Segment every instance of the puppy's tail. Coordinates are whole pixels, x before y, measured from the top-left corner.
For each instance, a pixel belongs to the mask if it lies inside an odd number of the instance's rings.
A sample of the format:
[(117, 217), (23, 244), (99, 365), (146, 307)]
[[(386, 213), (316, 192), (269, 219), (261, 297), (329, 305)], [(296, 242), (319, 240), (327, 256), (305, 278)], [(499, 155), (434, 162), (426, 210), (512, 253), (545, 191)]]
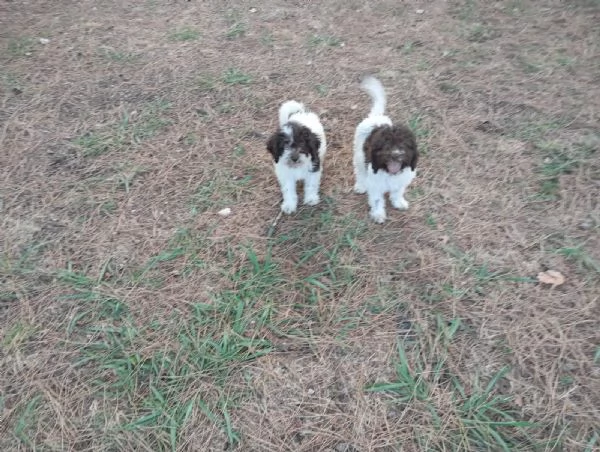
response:
[(361, 88), (369, 94), (373, 103), (369, 116), (383, 115), (385, 111), (386, 103), (386, 96), (385, 91), (383, 86), (379, 80), (371, 76), (366, 76), (363, 80), (361, 84)]
[(294, 100), (290, 100), (282, 104), (279, 110), (279, 122), (281, 127), (288, 122), (291, 115), (296, 113), (300, 113), (305, 112), (305, 108), (303, 104)]

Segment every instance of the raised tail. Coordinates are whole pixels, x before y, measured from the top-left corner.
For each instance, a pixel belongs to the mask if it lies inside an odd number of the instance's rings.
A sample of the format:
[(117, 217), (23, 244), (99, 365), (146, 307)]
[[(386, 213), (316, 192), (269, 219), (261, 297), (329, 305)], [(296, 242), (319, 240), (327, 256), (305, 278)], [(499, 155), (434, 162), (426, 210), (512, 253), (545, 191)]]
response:
[(279, 110), (279, 122), (281, 127), (288, 122), (291, 115), (300, 112), (305, 112), (305, 108), (303, 104), (294, 100), (290, 100), (283, 103)]
[(379, 80), (371, 76), (366, 76), (363, 80), (361, 84), (361, 88), (368, 93), (371, 98), (373, 103), (369, 116), (383, 115), (385, 111), (386, 103), (386, 96), (385, 91), (383, 86)]

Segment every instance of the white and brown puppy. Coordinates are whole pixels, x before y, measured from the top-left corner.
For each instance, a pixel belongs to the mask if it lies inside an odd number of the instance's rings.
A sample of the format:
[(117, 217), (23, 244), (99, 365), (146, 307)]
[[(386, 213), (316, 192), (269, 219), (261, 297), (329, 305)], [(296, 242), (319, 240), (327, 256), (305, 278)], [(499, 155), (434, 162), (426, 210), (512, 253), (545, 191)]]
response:
[(382, 223), (386, 220), (385, 201), (385, 194), (389, 193), (391, 203), (395, 208), (403, 210), (408, 209), (409, 204), (404, 197), (405, 190), (415, 177), (418, 154), (415, 136), (410, 129), (402, 125), (394, 125), (389, 117), (385, 115), (386, 97), (382, 84), (376, 78), (368, 76), (364, 79), (361, 86), (371, 97), (373, 104), (369, 115), (357, 126), (354, 141), (354, 162), (355, 182), (354, 191), (360, 194), (367, 192), (371, 218), (378, 223)]
[(319, 203), (319, 191), (322, 172), (323, 159), (326, 152), (326, 142), (324, 130), (318, 116), (305, 108), (303, 104), (292, 100), (282, 104), (279, 110), (279, 129), (271, 135), (267, 143), (267, 148), (274, 160), (275, 173), (279, 183), (283, 197), (281, 209), (285, 214), (290, 214), (296, 211), (298, 202), (296, 187), (298, 181), (304, 181), (304, 204), (315, 205)]

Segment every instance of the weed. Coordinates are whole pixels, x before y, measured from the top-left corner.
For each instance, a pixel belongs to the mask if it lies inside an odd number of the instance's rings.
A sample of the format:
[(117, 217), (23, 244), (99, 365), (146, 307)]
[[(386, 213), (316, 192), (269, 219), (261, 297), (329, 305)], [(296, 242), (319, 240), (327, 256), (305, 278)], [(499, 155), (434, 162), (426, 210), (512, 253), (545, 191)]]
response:
[[(235, 404), (236, 395), (227, 394), (223, 389), (231, 375), (241, 363), (261, 357), (271, 351), (271, 344), (262, 337), (261, 330), (270, 323), (273, 304), (282, 286), (281, 273), (269, 253), (261, 259), (250, 245), (243, 249), (246, 256), (245, 264), (227, 274), (232, 286), (232, 290), (222, 290), (213, 294), (211, 303), (193, 303), (189, 313), (174, 312), (170, 318), (138, 326), (124, 301), (105, 294), (99, 280), (69, 268), (60, 273), (60, 281), (76, 290), (69, 298), (79, 300), (79, 312), (74, 315), (67, 328), (69, 340), (75, 344), (80, 336), (79, 355), (74, 364), (78, 367), (91, 365), (99, 370), (93, 384), (96, 389), (96, 396), (106, 403), (118, 403), (129, 408), (120, 427), (123, 432), (150, 428), (154, 431), (164, 431), (165, 435), (156, 435), (155, 440), (174, 450), (177, 448), (180, 433), (196, 407), (224, 431), (230, 443), (235, 444), (241, 439), (232, 424), (229, 411)], [(196, 253), (206, 246), (185, 230), (181, 230), (172, 239), (170, 247), (154, 256), (145, 266), (146, 271), (162, 263), (174, 261)], [(202, 391), (191, 393), (187, 388), (200, 376), (207, 376), (220, 388), (218, 397), (208, 400)], [(144, 352), (143, 344), (155, 337), (158, 331), (169, 336), (165, 346), (154, 351)], [(234, 256), (236, 250), (230, 249), (227, 255)]]
[(577, 263), (580, 267), (584, 267), (595, 272), (600, 273), (600, 264), (595, 260), (586, 252), (584, 248), (584, 244), (577, 244), (579, 245), (558, 248), (555, 253), (565, 257), (566, 258)]
[(566, 119), (561, 118), (551, 119), (535, 116), (523, 119), (514, 130), (513, 137), (524, 141), (526, 141), (538, 143), (548, 141), (548, 136), (552, 133), (566, 126), (568, 122)]
[(428, 144), (427, 140), (431, 133), (430, 129), (424, 123), (424, 116), (420, 114), (413, 114), (408, 121), (408, 125), (415, 135), (418, 143), (420, 152), (426, 155), (428, 151)]
[(404, 43), (401, 48), (401, 51), (406, 54), (410, 54), (414, 52), (416, 45), (414, 41), (408, 41)]
[(41, 395), (37, 395), (31, 398), (17, 419), (14, 429), (14, 435), (23, 443), (31, 449), (36, 449), (35, 445), (29, 435), (29, 430), (33, 428), (36, 422), (36, 411), (42, 399)]
[(542, 66), (539, 63), (532, 61), (524, 56), (520, 55), (516, 59), (517, 64), (525, 74), (534, 74), (539, 72), (542, 70)]
[(7, 49), (9, 55), (15, 58), (26, 56), (30, 56), (33, 52), (35, 48), (35, 40), (30, 37), (22, 37), (9, 40)]
[(214, 92), (217, 88), (217, 82), (216, 78), (208, 74), (202, 74), (197, 76), (196, 81), (196, 85), (201, 92)]
[(244, 146), (240, 144), (239, 144), (235, 146), (233, 150), (233, 154), (234, 156), (239, 158), (244, 156), (246, 154), (246, 150)]
[(81, 149), (84, 156), (89, 157), (97, 156), (113, 150), (119, 150), (140, 144), (144, 140), (151, 138), (171, 122), (164, 117), (164, 113), (171, 105), (163, 100), (158, 100), (149, 103), (144, 106), (139, 114), (134, 119), (128, 112), (124, 112), (118, 123), (101, 130), (88, 132), (79, 137), (75, 138), (72, 142)]
[(72, 142), (83, 150), (83, 155), (87, 157), (92, 157), (100, 155), (110, 150), (116, 145), (114, 137), (111, 131), (105, 132), (101, 132), (89, 132), (81, 136), (74, 139)]
[(328, 87), (325, 85), (319, 84), (315, 86), (315, 89), (319, 95), (323, 97), (327, 95), (329, 91), (329, 87)]
[[(390, 395), (393, 403), (403, 407), (416, 404), (431, 415), (437, 433), (444, 429), (444, 433), (432, 440), (438, 444), (440, 450), (451, 450), (457, 445), (466, 450), (515, 450), (527, 443), (525, 430), (530, 429), (535, 425), (519, 419), (510, 405), (511, 398), (493, 394), (499, 380), (508, 372), (507, 368), (502, 369), (493, 376), (484, 388), (480, 385), (478, 376), (468, 385), (471, 389), (468, 393), (460, 379), (450, 373), (447, 364), (449, 357), (449, 350), (461, 325), (460, 319), (445, 320), (440, 316), (436, 317), (437, 330), (427, 349), (417, 346), (411, 358), (404, 349), (404, 342), (399, 342), (397, 348), (397, 362), (395, 366), (396, 379), (390, 382), (372, 384), (365, 389), (369, 392), (382, 393)], [(442, 413), (433, 394), (441, 391), (449, 391), (453, 402), (455, 419), (451, 428), (448, 423), (442, 423)]]
[(231, 85), (248, 85), (252, 83), (252, 77), (248, 74), (247, 74), (240, 70), (235, 68), (228, 68), (224, 73), (222, 77), (224, 83)]
[(237, 22), (230, 26), (226, 33), (226, 38), (229, 39), (237, 39), (244, 36), (246, 32), (246, 28), (247, 28), (245, 24), (240, 22)]
[(543, 161), (538, 171), (541, 176), (540, 195), (543, 200), (554, 200), (558, 198), (560, 190), (559, 176), (572, 174), (575, 170), (590, 159), (594, 153), (594, 146), (589, 146), (585, 143), (578, 143), (574, 145), (566, 145), (553, 141), (537, 141), (535, 144), (536, 149), (540, 151), (543, 157)]
[(170, 40), (175, 41), (181, 42), (188, 41), (192, 41), (196, 40), (200, 37), (200, 33), (196, 29), (189, 27), (184, 27), (171, 32), (169, 36)]
[(334, 36), (328, 35), (316, 35), (316, 34), (309, 37), (308, 44), (312, 47), (324, 46), (331, 47), (338, 47), (342, 46), (342, 40)]
[(495, 38), (498, 36), (496, 31), (485, 25), (481, 24), (476, 24), (469, 28), (467, 35), (467, 40), (471, 42), (482, 43)]
[(448, 82), (443, 82), (438, 85), (440, 90), (445, 93), (453, 94), (454, 93), (460, 92), (460, 88), (456, 85)]
[(142, 167), (133, 166), (135, 167), (128, 167), (122, 168), (119, 172), (117, 176), (117, 188), (123, 190), (127, 193), (129, 193), (132, 184), (135, 178), (148, 171)]
[(475, 0), (465, 0), (460, 8), (458, 12), (458, 18), (464, 21), (469, 21), (473, 19), (477, 15), (476, 2)]
[(140, 58), (140, 55), (133, 52), (129, 52), (119, 51), (112, 49), (108, 48), (104, 48), (100, 50), (100, 55), (104, 58), (111, 61), (121, 63), (132, 63), (136, 61)]
[(9, 353), (13, 350), (17, 350), (35, 334), (36, 328), (32, 325), (22, 322), (18, 322), (5, 330), (4, 335), (0, 343), (1, 343), (7, 353)]
[(266, 31), (261, 34), (260, 40), (261, 44), (267, 47), (272, 47), (274, 43), (274, 37), (272, 33), (267, 31)]
[(433, 229), (437, 228), (437, 224), (438, 224), (435, 218), (432, 214), (428, 214), (426, 218), (426, 223), (429, 227)]
[(21, 93), (23, 90), (23, 83), (17, 75), (7, 72), (0, 71), (0, 86), (4, 87), (7, 91), (11, 91), (17, 94)]

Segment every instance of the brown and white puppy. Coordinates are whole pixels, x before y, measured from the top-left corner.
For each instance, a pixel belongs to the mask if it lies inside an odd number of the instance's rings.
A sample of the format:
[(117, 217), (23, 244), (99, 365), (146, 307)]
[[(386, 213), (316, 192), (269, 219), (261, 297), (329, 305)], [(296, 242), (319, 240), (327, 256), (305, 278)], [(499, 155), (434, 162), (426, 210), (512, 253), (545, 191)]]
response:
[(322, 165), (326, 150), (326, 141), (323, 127), (317, 115), (307, 110), (302, 103), (291, 100), (281, 105), (279, 112), (279, 129), (267, 140), (267, 149), (273, 157), (275, 173), (279, 183), (283, 197), (281, 208), (284, 213), (290, 214), (296, 211), (298, 200), (296, 186), (298, 181), (304, 181), (304, 204), (315, 205), (319, 203), (319, 191), (322, 172)]
[(389, 117), (384, 114), (385, 110), (386, 98), (384, 88), (378, 80), (372, 77), (366, 77), (361, 84), (362, 88), (369, 94), (373, 102), (372, 108), (368, 116), (357, 126), (354, 141), (354, 164), (355, 182), (354, 191), (360, 194), (367, 192), (371, 218), (378, 223), (382, 223), (386, 220), (385, 203), (385, 194), (389, 193), (391, 203), (396, 208), (402, 210), (408, 209), (409, 205), (404, 196), (405, 190), (415, 177), (418, 158), (418, 152), (415, 136), (410, 129), (402, 125), (394, 125)]

